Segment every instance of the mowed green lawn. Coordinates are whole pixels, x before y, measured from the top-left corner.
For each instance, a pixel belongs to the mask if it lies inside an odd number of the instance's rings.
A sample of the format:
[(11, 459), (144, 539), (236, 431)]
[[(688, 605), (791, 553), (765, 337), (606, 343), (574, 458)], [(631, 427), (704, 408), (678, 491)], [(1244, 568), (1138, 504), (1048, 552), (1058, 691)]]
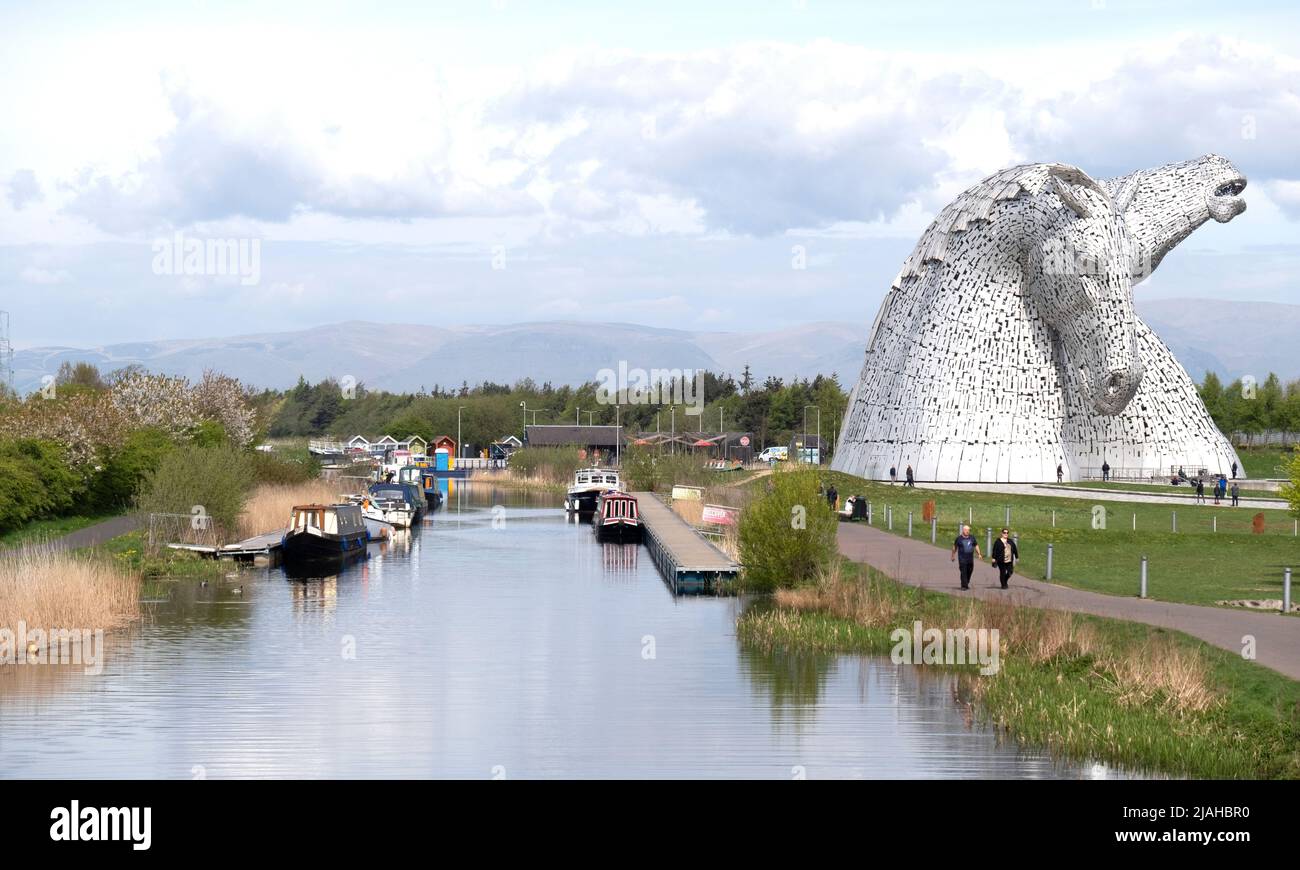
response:
[[(1108, 594), (1137, 596), (1142, 555), (1148, 556), (1148, 597), (1210, 606), (1221, 600), (1282, 598), (1283, 568), (1289, 566), (1300, 576), (1300, 539), (1294, 536), (1293, 517), (1286, 511), (1213, 506), (1146, 504), (1076, 498), (912, 489), (867, 481), (828, 470), (820, 475), (837, 489), (841, 499), (858, 493), (872, 500), (875, 527), (885, 529), (885, 506), (894, 506), (894, 533), (906, 537), (908, 510), (914, 512), (914, 537), (929, 542), (930, 528), (922, 519), (923, 502), (934, 500), (938, 519), (938, 546), (949, 548), (960, 524), (973, 515), (971, 525), (983, 551), (989, 526), (996, 534), (1004, 524), (1005, 506), (1011, 506), (1011, 529), (1019, 535), (1019, 574), (1045, 580), (1047, 544), (1054, 544), (1053, 582)], [(1264, 514), (1264, 532), (1254, 534), (1251, 521), (1258, 512)], [(1171, 514), (1177, 512), (1178, 532), (1173, 533)], [(1212, 532), (1212, 518), (1218, 516), (1218, 532)]]
[(1292, 459), (1292, 451), (1279, 448), (1259, 448), (1245, 449), (1238, 449), (1238, 455), (1245, 473), (1250, 478), (1278, 478), (1287, 476), (1280, 470)]

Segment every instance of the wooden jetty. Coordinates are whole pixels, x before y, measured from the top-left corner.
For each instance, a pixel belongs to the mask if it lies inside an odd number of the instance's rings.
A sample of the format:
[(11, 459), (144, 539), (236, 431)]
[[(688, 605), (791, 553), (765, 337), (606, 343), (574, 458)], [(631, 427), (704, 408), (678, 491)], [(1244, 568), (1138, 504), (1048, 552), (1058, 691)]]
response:
[(166, 545), (172, 549), (185, 550), (198, 553), (208, 558), (229, 559), (240, 561), (252, 561), (255, 565), (273, 567), (279, 564), (281, 559), (281, 543), (285, 530), (278, 530), (249, 538), (239, 542), (221, 546), (211, 546), (175, 543)]
[(675, 595), (716, 591), (719, 586), (735, 579), (741, 567), (700, 534), (654, 494), (649, 492), (636, 492), (645, 546)]

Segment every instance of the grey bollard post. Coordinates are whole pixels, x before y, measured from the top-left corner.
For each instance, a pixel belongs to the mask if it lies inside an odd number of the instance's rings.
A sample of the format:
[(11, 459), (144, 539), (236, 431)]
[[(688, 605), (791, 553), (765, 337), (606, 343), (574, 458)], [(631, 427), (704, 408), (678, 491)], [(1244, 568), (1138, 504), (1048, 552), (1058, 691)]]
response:
[(1212, 517), (1212, 532), (1217, 533), (1217, 516)]
[(1132, 521), (1132, 527), (1133, 531), (1136, 531), (1136, 514), (1134, 511)]
[(872, 521), (873, 509), (872, 503), (868, 500), (867, 507), (867, 516), (866, 518), (869, 526), (872, 525)]
[(907, 535), (909, 538), (912, 537), (913, 531), (913, 512), (909, 510), (908, 515), (908, 528)]
[(1141, 560), (1140, 593), (1140, 597), (1145, 599), (1147, 597), (1148, 575), (1148, 558), (1144, 555)]
[(1056, 511), (1054, 508), (1052, 511), (1052, 527), (1055, 528), (1056, 526)]
[(973, 507), (968, 507), (968, 524), (973, 524)]
[(1047, 546), (1046, 559), (1046, 580), (1048, 581), (1052, 580), (1054, 548), (1053, 544), (1049, 543)]
[(1177, 518), (1176, 511), (1171, 511), (1171, 527), (1173, 533), (1177, 533)]
[(1005, 508), (1005, 524), (1009, 528), (1011, 524), (1011, 508), (1009, 504)]
[(937, 542), (937, 517), (933, 517), (931, 521), (931, 543), (934, 544)]
[(992, 551), (993, 531), (991, 527), (986, 527), (986, 552), (990, 555)]
[(1291, 611), (1291, 584), (1292, 572), (1290, 566), (1284, 569), (1283, 598), (1283, 604), (1282, 613), (1286, 614)]
[(888, 530), (893, 531), (892, 506), (887, 506), (887, 518)]

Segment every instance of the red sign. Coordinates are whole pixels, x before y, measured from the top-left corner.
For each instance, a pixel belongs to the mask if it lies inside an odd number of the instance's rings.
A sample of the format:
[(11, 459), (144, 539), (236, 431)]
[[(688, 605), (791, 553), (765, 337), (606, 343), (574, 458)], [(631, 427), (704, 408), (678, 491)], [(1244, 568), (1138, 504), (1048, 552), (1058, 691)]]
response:
[(736, 525), (739, 511), (735, 508), (717, 505), (707, 504), (703, 507), (702, 522), (719, 525)]
[(748, 447), (750, 444), (750, 440), (748, 436), (742, 436), (739, 441), (739, 444), (743, 447)]

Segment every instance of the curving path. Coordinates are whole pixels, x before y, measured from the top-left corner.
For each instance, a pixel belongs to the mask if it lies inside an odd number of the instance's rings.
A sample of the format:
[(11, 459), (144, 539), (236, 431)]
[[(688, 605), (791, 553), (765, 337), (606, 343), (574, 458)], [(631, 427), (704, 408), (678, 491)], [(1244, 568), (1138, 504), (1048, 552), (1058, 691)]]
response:
[(950, 562), (950, 552), (920, 540), (902, 538), (860, 523), (840, 523), (838, 531), (839, 552), (853, 561), (868, 564), (900, 582), (934, 591), (991, 599), (1001, 599), (1028, 606), (1077, 612), (1138, 622), (1169, 629), (1178, 630), (1234, 653), (1241, 653), (1243, 636), (1254, 636), (1258, 662), (1293, 679), (1300, 679), (1300, 619), (1275, 614), (1191, 605), (1100, 594), (1013, 575), (1009, 590), (1000, 589), (996, 570), (986, 562), (976, 566), (969, 592), (960, 592), (956, 565)]

